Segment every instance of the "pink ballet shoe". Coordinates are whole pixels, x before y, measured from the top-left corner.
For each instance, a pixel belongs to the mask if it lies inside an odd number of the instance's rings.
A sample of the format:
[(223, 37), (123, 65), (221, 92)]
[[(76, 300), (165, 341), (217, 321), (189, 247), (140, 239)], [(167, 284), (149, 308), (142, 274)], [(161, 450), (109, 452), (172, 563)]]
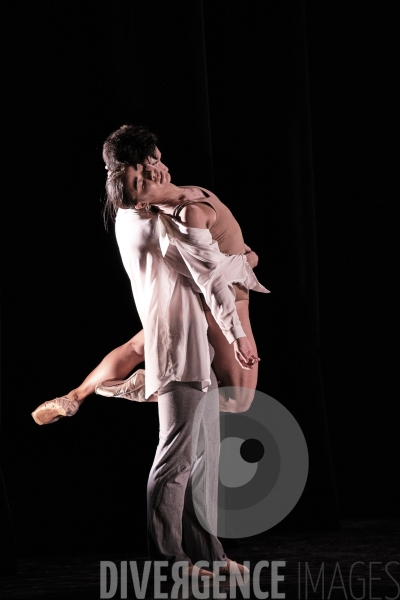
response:
[(59, 420), (60, 418), (73, 416), (79, 408), (79, 402), (71, 400), (66, 396), (64, 396), (50, 401), (48, 401), (42, 404), (34, 411), (31, 414), (34, 420), (38, 425), (49, 424), (53, 423)]
[(145, 395), (145, 369), (139, 369), (126, 380), (108, 380), (96, 386), (95, 390), (96, 394), (108, 397), (124, 398), (133, 401), (142, 402), (146, 402)]

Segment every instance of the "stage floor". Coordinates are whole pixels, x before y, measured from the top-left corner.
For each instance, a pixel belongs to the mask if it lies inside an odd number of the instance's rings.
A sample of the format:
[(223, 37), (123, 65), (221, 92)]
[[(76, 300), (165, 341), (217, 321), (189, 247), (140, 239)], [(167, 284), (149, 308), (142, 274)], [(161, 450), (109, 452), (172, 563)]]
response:
[[(359, 598), (395, 599), (400, 597), (400, 519), (380, 520), (344, 520), (340, 531), (331, 533), (288, 533), (276, 535), (265, 533), (264, 538), (224, 541), (225, 548), (229, 557), (239, 562), (250, 561), (250, 579), (244, 586), (232, 588), (222, 584), (220, 590), (228, 597), (266, 598), (265, 592), (269, 591), (269, 598), (279, 597), (289, 599), (328, 599)], [(95, 554), (85, 555), (26, 557), (19, 558), (17, 574), (0, 578), (0, 596), (2, 600), (15, 599), (43, 599), (56, 600), (67, 598), (75, 600), (89, 600), (100, 597), (100, 561), (113, 561), (119, 570), (121, 561), (136, 561), (140, 576), (146, 559), (145, 553), (114, 553), (107, 554), (103, 552), (101, 556)], [(158, 597), (170, 598), (173, 582), (162, 584), (160, 591), (168, 595), (155, 594), (151, 575), (144, 597), (150, 599)], [(278, 566), (278, 574), (285, 578), (278, 583), (277, 592), (286, 596), (276, 596), (271, 587), (271, 570), (273, 561), (285, 561), (285, 565)], [(122, 594), (119, 586), (114, 596), (102, 596), (118, 598), (137, 598), (128, 565), (127, 595)], [(214, 598), (216, 589), (201, 589), (199, 593), (189, 589), (189, 595), (178, 593), (178, 598), (199, 597)], [(254, 575), (254, 569), (259, 561), (269, 561), (269, 566), (262, 569), (258, 580), (261, 591), (265, 595), (260, 595)]]

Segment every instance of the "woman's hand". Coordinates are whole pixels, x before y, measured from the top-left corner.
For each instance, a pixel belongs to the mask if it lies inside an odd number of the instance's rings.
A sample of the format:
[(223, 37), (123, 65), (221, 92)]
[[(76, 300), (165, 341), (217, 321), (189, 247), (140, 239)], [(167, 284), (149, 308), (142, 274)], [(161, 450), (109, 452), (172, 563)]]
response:
[(257, 254), (253, 251), (252, 251), (250, 247), (245, 244), (245, 254), (247, 261), (252, 269), (253, 269), (257, 266), (259, 259)]
[(235, 358), (243, 369), (247, 370), (251, 370), (260, 360), (257, 356), (255, 350), (247, 336), (236, 339), (233, 343), (234, 351)]
[(245, 253), (245, 258), (246, 256), (247, 261), (252, 269), (254, 269), (257, 265), (259, 260), (258, 255), (254, 252), (252, 251), (248, 253)]

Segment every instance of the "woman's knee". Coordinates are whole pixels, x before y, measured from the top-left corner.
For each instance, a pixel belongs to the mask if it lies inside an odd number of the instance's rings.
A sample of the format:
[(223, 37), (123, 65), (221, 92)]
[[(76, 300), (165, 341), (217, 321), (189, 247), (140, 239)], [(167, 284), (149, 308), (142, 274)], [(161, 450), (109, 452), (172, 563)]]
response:
[(255, 393), (255, 389), (246, 388), (240, 387), (227, 387), (220, 389), (220, 395), (223, 403), (227, 403), (225, 408), (229, 408), (229, 412), (239, 413), (246, 412), (250, 407), (254, 399)]
[(144, 339), (141, 338), (143, 337), (138, 334), (137, 334), (128, 342), (129, 348), (131, 353), (144, 360)]
[(246, 388), (242, 388), (238, 394), (233, 398), (236, 403), (236, 408), (235, 412), (246, 412), (250, 407), (254, 399), (255, 394), (255, 390)]

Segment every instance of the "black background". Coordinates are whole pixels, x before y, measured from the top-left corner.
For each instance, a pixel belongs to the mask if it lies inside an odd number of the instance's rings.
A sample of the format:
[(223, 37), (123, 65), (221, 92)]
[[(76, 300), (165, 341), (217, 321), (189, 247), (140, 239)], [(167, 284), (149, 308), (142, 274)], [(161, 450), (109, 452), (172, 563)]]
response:
[(334, 480), (340, 517), (398, 517), (398, 448), (395, 313), (393, 252), (396, 237), (398, 111), (395, 100), (397, 36), (395, 3), (296, 2), (228, 4), (213, 2), (140, 3), (121, 1), (111, 5), (59, 2), (21, 3), (6, 23), (8, 38), (6, 68), (9, 109), (4, 115), (5, 187), (3, 198), (2, 379), (1, 461), (20, 553), (131, 547), (145, 542), (145, 488), (158, 437), (157, 405), (138, 405), (91, 396), (73, 419), (64, 419), (50, 427), (37, 427), (29, 414), (39, 403), (74, 389), (105, 354), (141, 329), (111, 226), (106, 233), (101, 214), (105, 173), (100, 151), (105, 137), (124, 122), (144, 124), (159, 135), (163, 158), (178, 185), (196, 184), (213, 189), (240, 222), (246, 242), (261, 256), (256, 276), (273, 292), (269, 297), (252, 294), (251, 316), (261, 361), (259, 389), (283, 403), (298, 418), (310, 447), (310, 478), (304, 497), (288, 519), (288, 527), (333, 528), (337, 520)]

